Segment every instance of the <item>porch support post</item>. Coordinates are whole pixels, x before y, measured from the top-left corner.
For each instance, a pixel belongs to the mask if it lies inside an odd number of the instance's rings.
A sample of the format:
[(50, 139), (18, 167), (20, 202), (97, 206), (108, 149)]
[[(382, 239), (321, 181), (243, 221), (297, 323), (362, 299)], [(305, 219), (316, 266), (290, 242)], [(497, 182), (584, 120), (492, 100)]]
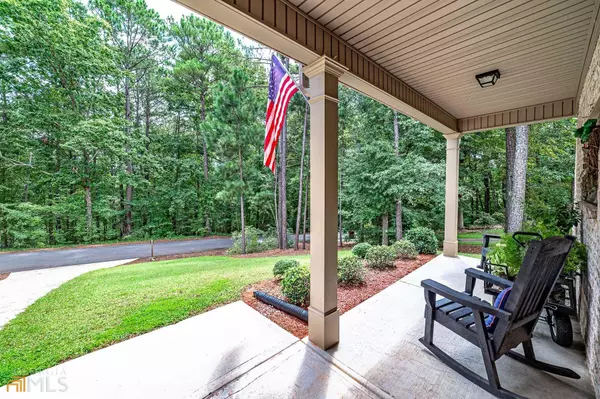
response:
[(446, 175), (445, 198), (445, 230), (443, 246), (443, 252), (444, 256), (455, 257), (458, 255), (458, 240), (457, 236), (458, 224), (458, 194), (459, 172), (460, 139), (461, 133), (445, 134), (446, 141)]
[(304, 73), (309, 79), (310, 107), (310, 231), (311, 235), (310, 256), (310, 305), (308, 311), (309, 336), (310, 342), (325, 350), (339, 342), (339, 313), (337, 307), (337, 244), (338, 158), (338, 79), (344, 73), (345, 68), (331, 59), (324, 56), (302, 69)]

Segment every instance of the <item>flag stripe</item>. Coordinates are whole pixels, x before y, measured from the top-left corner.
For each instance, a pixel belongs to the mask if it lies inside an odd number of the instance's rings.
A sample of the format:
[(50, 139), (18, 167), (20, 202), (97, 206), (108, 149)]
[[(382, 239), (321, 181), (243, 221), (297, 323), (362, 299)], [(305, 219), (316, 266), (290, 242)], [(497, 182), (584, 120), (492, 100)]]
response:
[(296, 85), (292, 85), (291, 87), (287, 89), (285, 93), (283, 93), (284, 97), (283, 101), (281, 105), (277, 111), (276, 119), (274, 127), (273, 132), (276, 132), (270, 146), (269, 151), (269, 158), (275, 158), (275, 151), (279, 138), (281, 129), (284, 121), (284, 117), (287, 109), (287, 103), (291, 98), (291, 97), (298, 89), (294, 90)]
[(280, 134), (282, 128), (289, 103), (294, 94), (299, 90), (295, 83), (278, 59), (273, 55), (271, 61), (271, 66), (269, 84), (269, 96), (267, 105), (264, 150), (264, 165), (268, 167), (274, 173), (275, 169), (276, 149)]
[(288, 79), (282, 86), (284, 91), (279, 95), (283, 98), (275, 104), (277, 107), (274, 113), (274, 123), (273, 127), (270, 132), (272, 137), (271, 138), (267, 150), (269, 157), (273, 157), (275, 150), (279, 137), (279, 133), (282, 127), (284, 118), (287, 108), (287, 106), (291, 97), (298, 90), (292, 80)]

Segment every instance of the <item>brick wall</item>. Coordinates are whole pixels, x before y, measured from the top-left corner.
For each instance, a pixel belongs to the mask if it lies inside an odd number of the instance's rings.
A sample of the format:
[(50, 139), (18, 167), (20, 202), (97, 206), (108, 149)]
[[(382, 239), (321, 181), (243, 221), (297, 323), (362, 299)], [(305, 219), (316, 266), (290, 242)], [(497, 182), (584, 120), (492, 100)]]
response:
[[(575, 201), (579, 202), (582, 213), (582, 221), (577, 233), (579, 237), (588, 248), (588, 262), (587, 269), (583, 272), (580, 283), (579, 316), (582, 334), (586, 342), (586, 354), (588, 366), (591, 374), (597, 397), (600, 398), (600, 206), (582, 202), (581, 183), (581, 178), (583, 170), (583, 157), (582, 146), (578, 139), (575, 173)], [(579, 100), (578, 121), (578, 126), (582, 125), (588, 118), (599, 118), (598, 112), (600, 101), (600, 39), (596, 46), (586, 77)]]
[(580, 322), (582, 333), (586, 342), (586, 354), (588, 365), (596, 391), (596, 396), (600, 398), (600, 222), (596, 219), (584, 217), (580, 230), (582, 240), (588, 248), (588, 263), (587, 270), (582, 274), (580, 300), (579, 306)]

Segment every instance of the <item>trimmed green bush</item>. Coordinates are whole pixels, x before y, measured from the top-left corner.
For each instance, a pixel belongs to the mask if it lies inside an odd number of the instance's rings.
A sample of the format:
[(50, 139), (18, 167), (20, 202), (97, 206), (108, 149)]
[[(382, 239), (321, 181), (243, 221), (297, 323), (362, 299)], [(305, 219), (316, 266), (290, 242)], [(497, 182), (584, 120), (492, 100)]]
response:
[(373, 268), (377, 268), (381, 269), (390, 267), (394, 267), (394, 262), (396, 258), (396, 254), (393, 248), (386, 246), (374, 246), (368, 250), (365, 258), (367, 266)]
[(478, 218), (473, 221), (473, 225), (476, 226), (480, 226), (485, 227), (492, 226), (498, 223), (496, 219), (494, 217), (487, 213), (482, 213)]
[(426, 254), (435, 254), (437, 250), (438, 246), (438, 240), (433, 230), (425, 227), (419, 227), (409, 230), (405, 235), (405, 239), (413, 243), (419, 253)]
[(417, 247), (411, 242), (407, 240), (400, 240), (393, 243), (392, 247), (395, 251), (397, 258), (404, 259), (416, 259), (418, 255)]
[[(252, 253), (261, 252), (272, 248), (268, 242), (260, 239), (265, 234), (260, 230), (252, 226), (248, 226), (245, 228), (246, 238), (246, 254)], [(242, 254), (242, 250), (241, 246), (242, 238), (241, 232), (232, 232), (232, 245), (227, 252), (227, 253), (231, 255)]]
[(298, 305), (303, 305), (308, 304), (310, 295), (310, 272), (307, 266), (302, 265), (290, 268), (284, 273), (284, 276), (281, 282), (281, 290), (289, 302)]
[(274, 265), (273, 272), (274, 277), (279, 279), (283, 278), (283, 277), (285, 273), (288, 269), (293, 267), (297, 267), (300, 265), (298, 261), (291, 259), (283, 259), (281, 260), (280, 260)]
[(368, 250), (372, 248), (372, 245), (368, 243), (364, 242), (358, 244), (354, 246), (352, 250), (352, 254), (360, 258), (364, 259)]
[(361, 259), (355, 256), (351, 256), (338, 259), (337, 269), (338, 273), (338, 282), (349, 285), (357, 285), (363, 283), (365, 278), (366, 270)]

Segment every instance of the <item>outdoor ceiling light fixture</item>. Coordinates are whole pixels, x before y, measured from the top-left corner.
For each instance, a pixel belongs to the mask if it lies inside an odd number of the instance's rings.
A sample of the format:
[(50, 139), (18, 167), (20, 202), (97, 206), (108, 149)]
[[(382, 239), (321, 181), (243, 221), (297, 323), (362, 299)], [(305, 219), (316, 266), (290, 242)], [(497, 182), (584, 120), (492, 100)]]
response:
[(498, 69), (491, 71), (476, 75), (476, 78), (482, 88), (491, 86), (495, 85), (497, 81), (500, 77), (500, 73)]

